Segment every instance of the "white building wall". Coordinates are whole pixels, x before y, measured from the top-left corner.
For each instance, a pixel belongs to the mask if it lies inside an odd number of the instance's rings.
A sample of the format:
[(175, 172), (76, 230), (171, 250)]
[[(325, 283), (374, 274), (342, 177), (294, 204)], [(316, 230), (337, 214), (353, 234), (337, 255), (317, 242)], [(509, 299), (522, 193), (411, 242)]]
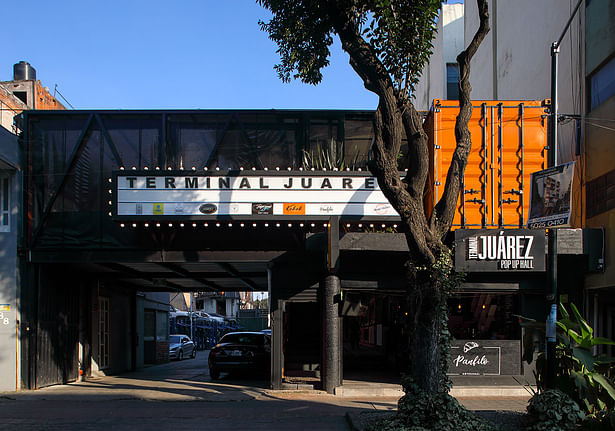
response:
[[(541, 100), (550, 98), (551, 78), (551, 44), (559, 38), (578, 0), (489, 0), (491, 23), (491, 30), (473, 59), (471, 65), (472, 98), (476, 100)], [(561, 43), (559, 58), (558, 79), (559, 114), (580, 114), (584, 111), (583, 77), (584, 51), (584, 6), (582, 5)], [(559, 125), (558, 163), (575, 160), (576, 130), (574, 121)], [(477, 2), (469, 1), (465, 3), (465, 45), (469, 44), (478, 26)]]
[[(472, 61), (470, 79), (472, 88), (471, 99), (476, 100), (541, 100), (550, 99), (551, 87), (551, 44), (561, 36), (578, 0), (488, 0), (491, 30), (482, 43)], [(584, 78), (585, 51), (584, 38), (585, 7), (582, 3), (560, 45), (558, 76), (558, 111), (560, 115), (557, 158), (558, 164), (576, 160), (576, 183), (573, 189), (573, 227), (580, 227), (583, 204), (583, 197), (580, 185), (583, 169), (583, 160), (579, 157), (583, 152), (584, 131), (582, 127), (585, 109)], [(453, 12), (443, 6), (444, 38), (437, 37), (434, 41), (434, 51), (428, 71), (417, 87), (417, 109), (428, 109), (433, 98), (445, 98), (446, 63), (460, 47), (453, 35), (459, 35), (457, 11)], [(463, 47), (467, 46), (473, 38), (479, 23), (476, 1), (470, 0), (461, 5), (447, 5), (463, 7)], [(439, 78), (433, 75), (436, 65), (443, 68)]]
[(464, 39), (463, 10), (463, 4), (444, 4), (438, 22), (438, 31), (433, 42), (433, 54), (429, 62), (425, 67), (420, 80), (415, 89), (415, 106), (418, 111), (428, 111), (434, 99), (446, 99), (446, 63), (451, 63), (456, 62), (456, 56), (463, 48)]

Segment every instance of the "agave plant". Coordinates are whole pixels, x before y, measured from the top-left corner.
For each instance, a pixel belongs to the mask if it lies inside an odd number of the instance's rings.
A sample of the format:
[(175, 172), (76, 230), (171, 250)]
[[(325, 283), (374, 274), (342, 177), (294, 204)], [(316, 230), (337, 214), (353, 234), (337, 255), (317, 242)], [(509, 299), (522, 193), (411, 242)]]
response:
[(303, 168), (307, 170), (311, 169), (320, 170), (332, 170), (336, 169), (341, 170), (348, 168), (352, 170), (356, 169), (361, 161), (361, 157), (357, 147), (349, 162), (345, 162), (344, 158), (343, 143), (340, 150), (335, 139), (331, 139), (328, 144), (317, 144), (314, 149), (307, 150), (303, 149)]
[[(615, 389), (612, 376), (614, 359), (601, 354), (593, 354), (594, 347), (602, 345), (615, 345), (615, 342), (606, 338), (594, 336), (594, 330), (582, 316), (574, 304), (570, 304), (571, 313), (560, 303), (559, 308), (561, 318), (557, 322), (556, 367), (556, 374), (555, 387), (563, 391), (576, 401), (590, 415), (602, 410), (612, 410), (615, 406)], [(524, 360), (529, 363), (533, 361), (534, 345), (534, 340), (537, 336), (544, 338), (545, 324), (532, 319), (522, 318), (522, 325), (525, 329), (524, 340)], [(545, 389), (545, 382), (546, 364), (544, 352), (540, 352), (536, 358), (536, 381), (540, 391)]]

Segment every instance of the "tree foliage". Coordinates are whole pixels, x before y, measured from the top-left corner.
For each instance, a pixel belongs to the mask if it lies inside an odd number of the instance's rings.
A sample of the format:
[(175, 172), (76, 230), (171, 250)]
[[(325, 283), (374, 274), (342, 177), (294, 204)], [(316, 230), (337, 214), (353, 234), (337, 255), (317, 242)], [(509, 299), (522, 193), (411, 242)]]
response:
[(362, 1), (351, 0), (330, 1), (259, 0), (260, 4), (272, 11), (273, 17), (268, 23), (260, 22), (261, 28), (269, 34), (271, 39), (277, 43), (281, 62), (275, 66), (280, 78), (286, 82), (293, 78), (309, 84), (319, 84), (322, 79), (322, 69), (329, 65), (330, 46), (333, 42), (333, 34), (337, 33), (336, 24), (331, 18), (343, 13), (368, 45), (373, 54), (379, 61), (394, 84), (397, 94), (403, 97), (410, 97), (419, 78), (424, 65), (431, 53), (433, 36), (437, 28), (436, 21), (440, 4), (439, 0), (398, 1), (384, 0)]

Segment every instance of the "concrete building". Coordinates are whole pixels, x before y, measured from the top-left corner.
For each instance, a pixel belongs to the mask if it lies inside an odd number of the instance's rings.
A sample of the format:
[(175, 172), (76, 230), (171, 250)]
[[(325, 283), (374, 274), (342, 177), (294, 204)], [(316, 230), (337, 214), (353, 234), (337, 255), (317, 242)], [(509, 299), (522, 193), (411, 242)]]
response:
[(27, 109), (36, 110), (62, 110), (66, 109), (50, 92), (48, 87), (44, 87), (40, 80), (36, 80), (36, 70), (27, 62), (21, 61), (13, 66), (13, 80), (9, 81), (0, 81), (0, 125), (6, 129), (16, 133), (20, 130), (13, 122), (15, 116)]
[[(597, 253), (587, 264), (592, 273), (577, 288), (583, 299), (585, 313), (601, 335), (613, 338), (615, 334), (615, 303), (611, 299), (615, 286), (615, 202), (613, 185), (615, 181), (615, 151), (612, 144), (615, 128), (615, 4), (608, 0), (583, 1), (575, 12), (578, 1), (545, 0), (538, 2), (527, 0), (489, 0), (491, 30), (473, 59), (471, 73), (472, 96), (473, 100), (548, 100), (551, 96), (551, 44), (562, 36), (559, 52), (558, 83), (558, 125), (557, 164), (575, 161), (575, 174), (572, 192), (572, 211), (571, 226), (575, 228), (595, 228), (604, 230), (604, 250)], [(417, 102), (449, 97), (441, 85), (446, 76), (442, 71), (439, 78), (432, 75), (434, 70), (442, 70), (442, 64), (450, 61), (451, 55), (446, 46), (454, 46), (448, 33), (454, 28), (459, 33), (458, 25), (450, 26), (450, 5), (443, 5), (442, 33), (434, 41), (434, 53), (428, 74), (423, 77), (418, 87)], [(469, 43), (478, 25), (477, 2), (470, 1), (464, 3), (462, 17), (464, 46)], [(571, 16), (570, 27), (563, 33)]]
[(18, 250), (22, 233), (21, 215), (22, 207), (22, 177), (20, 160), (18, 135), (21, 127), (14, 121), (17, 115), (28, 109), (51, 110), (65, 109), (36, 78), (36, 72), (32, 66), (23, 61), (14, 65), (14, 80), (0, 82), (0, 256), (0, 331), (0, 391), (14, 390), (21, 386), (19, 381), (21, 358), (24, 353), (19, 342), (20, 336), (28, 336), (33, 328), (21, 321), (21, 306), (19, 294), (21, 278)]
[(16, 136), (0, 126), (0, 273), (0, 391), (10, 391), (16, 389), (19, 363), (17, 359), (20, 351), (20, 345), (18, 337), (19, 303), (18, 297), (19, 275), (19, 261), (17, 253), (17, 248), (20, 231), (21, 194), (22, 190), (22, 177), (19, 169), (17, 136)]
[(464, 4), (443, 4), (440, 16), (438, 20), (438, 31), (433, 42), (434, 55), (424, 69), (420, 80), (415, 89), (415, 105), (418, 111), (428, 111), (434, 99), (457, 100), (458, 65), (455, 58), (464, 47)]
[[(586, 107), (583, 117), (585, 154), (584, 173), (586, 196), (585, 226), (604, 229), (605, 241), (601, 264), (603, 271), (589, 275), (586, 279), (587, 305), (586, 309), (600, 335), (615, 339), (615, 149), (615, 61), (615, 4), (608, 0), (591, 0), (585, 7), (585, 50), (584, 73), (586, 93)], [(611, 354), (615, 354), (615, 350), (611, 345), (607, 350)]]

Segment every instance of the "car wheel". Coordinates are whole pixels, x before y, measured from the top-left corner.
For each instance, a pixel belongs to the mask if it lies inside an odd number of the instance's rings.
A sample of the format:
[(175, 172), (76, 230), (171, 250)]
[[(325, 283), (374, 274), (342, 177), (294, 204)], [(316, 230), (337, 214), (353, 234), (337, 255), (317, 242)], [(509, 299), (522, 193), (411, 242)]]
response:
[(178, 361), (181, 361), (183, 358), (183, 352), (181, 349), (178, 353)]
[(216, 380), (219, 378), (220, 374), (220, 373), (217, 369), (211, 368), (210, 367), (209, 373), (212, 380)]
[(193, 359), (195, 359), (197, 354), (197, 352), (196, 347), (195, 347), (192, 352), (191, 357)]

